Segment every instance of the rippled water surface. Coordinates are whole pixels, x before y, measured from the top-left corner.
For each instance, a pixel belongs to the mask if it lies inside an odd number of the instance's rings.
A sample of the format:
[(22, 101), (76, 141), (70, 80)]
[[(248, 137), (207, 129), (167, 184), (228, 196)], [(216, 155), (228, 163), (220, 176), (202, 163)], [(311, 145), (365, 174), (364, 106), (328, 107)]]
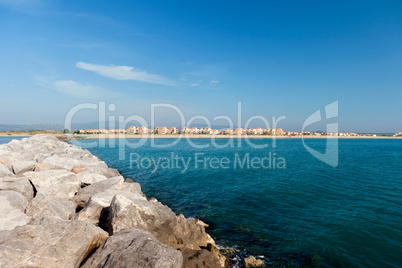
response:
[[(276, 140), (276, 149), (272, 145), (273, 140), (252, 140), (256, 144), (270, 143), (268, 148), (257, 149), (243, 141), (240, 148), (236, 139), (233, 147), (219, 148), (210, 147), (202, 149), (196, 148), (184, 140), (169, 148), (154, 148), (149, 140), (145, 145), (135, 149), (120, 145), (118, 140), (108, 140), (104, 148), (90, 146), (94, 141), (79, 141), (80, 145), (87, 148), (110, 166), (119, 170), (123, 175), (140, 183), (145, 194), (156, 198), (169, 206), (177, 213), (182, 213), (187, 217), (199, 218), (210, 224), (208, 231), (220, 245), (235, 248), (243, 254), (263, 255), (267, 266), (301, 267), (305, 266), (330, 267), (402, 267), (402, 140), (386, 139), (339, 139), (339, 166), (331, 167), (316, 159), (308, 153), (299, 139)], [(248, 152), (250, 158), (274, 156), (275, 160), (285, 159), (286, 168), (274, 168), (270, 169), (234, 166), (236, 154), (242, 160)], [(178, 166), (155, 169), (155, 165), (146, 166), (146, 161), (163, 157), (172, 159), (172, 154), (179, 159), (193, 159), (187, 170)], [(199, 158), (208, 157), (227, 158), (231, 163), (223, 168), (213, 168), (200, 162), (196, 169), (194, 157), (197, 152)], [(324, 151), (325, 139), (311, 139), (306, 142), (313, 148)], [(193, 145), (211, 145), (211, 141), (207, 139), (191, 139)], [(170, 144), (173, 140), (165, 139), (154, 139), (156, 145)], [(132, 161), (141, 159), (144, 163), (130, 167), (130, 153)], [(229, 140), (221, 139), (215, 142), (223, 146)]]

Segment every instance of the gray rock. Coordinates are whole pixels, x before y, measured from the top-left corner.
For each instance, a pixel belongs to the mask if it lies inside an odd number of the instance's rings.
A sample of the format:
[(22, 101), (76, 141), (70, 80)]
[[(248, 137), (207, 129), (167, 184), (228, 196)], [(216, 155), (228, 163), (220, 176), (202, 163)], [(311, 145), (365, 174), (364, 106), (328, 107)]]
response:
[(132, 200), (122, 195), (116, 195), (112, 200), (107, 218), (105, 227), (109, 234), (113, 234), (123, 229), (136, 228), (149, 232), (158, 238), (163, 243), (168, 245), (175, 244), (176, 240), (174, 234), (172, 232), (176, 223), (176, 214), (167, 207), (159, 203), (152, 203), (145, 200)]
[(36, 162), (34, 161), (19, 161), (12, 164), (12, 168), (15, 175), (16, 174), (18, 176), (22, 175), (24, 173), (29, 171), (33, 171), (35, 167)]
[(116, 177), (121, 175), (116, 169), (108, 168), (106, 165), (100, 164), (95, 166), (91, 166), (83, 167), (83, 168), (81, 172), (85, 171), (90, 173), (94, 173), (98, 174), (103, 175), (107, 178), (111, 178)]
[(176, 217), (176, 224), (174, 227), (173, 232), (180, 243), (174, 246), (180, 248), (184, 247), (192, 249), (198, 249), (206, 247), (211, 247), (211, 249), (217, 249), (214, 241), (205, 231), (205, 227), (201, 225), (189, 221), (181, 214)]
[(23, 177), (28, 178), (32, 183), (35, 187), (37, 191), (42, 191), (49, 187), (50, 186), (56, 183), (61, 179), (65, 178), (68, 176), (73, 175), (75, 174), (69, 171), (60, 169), (61, 170), (50, 170), (35, 172), (28, 172), (23, 174)]
[(61, 217), (53, 216), (46, 216), (44, 217), (35, 219), (32, 224), (33, 225), (40, 225), (53, 224), (62, 223), (66, 222), (66, 220), (59, 218)]
[(18, 209), (23, 213), (24, 213), (28, 204), (28, 202), (27, 198), (20, 193), (19, 193), (15, 191), (0, 191), (0, 197), (2, 197), (6, 198), (10, 205), (17, 209)]
[(56, 216), (66, 220), (71, 218), (75, 214), (76, 206), (74, 202), (66, 200), (44, 195), (39, 192), (36, 196), (27, 207), (26, 214), (34, 220), (41, 217), (50, 216)]
[(121, 177), (117, 177), (94, 183), (84, 188), (81, 188), (78, 192), (74, 197), (73, 199), (79, 207), (84, 207), (90, 198), (92, 196), (96, 194), (104, 191), (108, 189), (121, 189), (123, 188), (124, 178), (120, 176)]
[(34, 196), (34, 191), (32, 186), (29, 180), (25, 178), (5, 177), (7, 178), (0, 178), (0, 191), (6, 190), (4, 191), (10, 190), (15, 191), (20, 193), (26, 197), (28, 201), (32, 200)]
[[(32, 161), (36, 162), (35, 157), (36, 151), (30, 150), (28, 150), (22, 149), (22, 151), (16, 152), (14, 155), (16, 158), (22, 161)], [(14, 163), (13, 164), (14, 166)]]
[(102, 161), (77, 147), (67, 147), (65, 150), (59, 151), (55, 154), (49, 157), (45, 158), (42, 163), (52, 164), (51, 165), (68, 170), (72, 170), (75, 167), (80, 167), (78, 166), (87, 167), (92, 167), (90, 166), (98, 167), (107, 168), (107, 165)]
[(67, 177), (58, 179), (54, 181), (55, 182), (47, 187), (48, 188), (43, 189), (43, 188), (38, 191), (39, 192), (44, 194), (50, 196), (62, 199), (71, 200), (75, 195), (81, 188), (81, 183), (75, 175), (68, 175)]
[(126, 197), (131, 200), (134, 200), (138, 199), (142, 200), (146, 200), (146, 198), (143, 194), (136, 191), (132, 191), (125, 188), (121, 190), (117, 189), (108, 189), (102, 192), (96, 194), (92, 196), (86, 204), (84, 208), (80, 211), (74, 217), (75, 220), (81, 220), (89, 222), (95, 225), (98, 225), (102, 210), (109, 207), (114, 197), (119, 194)]
[(52, 165), (48, 163), (40, 163), (45, 159), (40, 159), (45, 156), (39, 156), (38, 155), (37, 160), (41, 162), (39, 162), (35, 164), (35, 168), (34, 171), (36, 172), (50, 170), (56, 169), (60, 169), (59, 167)]
[(127, 182), (127, 180), (125, 180), (123, 184), (123, 189), (130, 190), (128, 191), (136, 192), (142, 194), (143, 194), (141, 188), (140, 184), (138, 183), (133, 182), (130, 180), (128, 180), (132, 182)]
[[(29, 217), (26, 215), (19, 209), (13, 206), (16, 202), (11, 201), (7, 196), (0, 196), (0, 231), (5, 230), (11, 230), (18, 226), (26, 225), (29, 221)], [(0, 262), (0, 267), (4, 267), (1, 264)]]
[(9, 168), (4, 165), (0, 163), (0, 178), (6, 177), (9, 176), (15, 176), (14, 173), (9, 170)]
[(90, 173), (86, 171), (83, 172), (80, 172), (76, 175), (78, 180), (82, 183), (80, 184), (88, 185), (108, 179), (103, 175), (95, 173)]
[[(188, 249), (200, 252), (192, 252), (185, 251), (184, 262), (187, 262), (187, 258), (199, 258), (196, 256), (205, 256), (198, 260), (193, 263), (202, 263), (202, 258), (206, 258), (210, 259), (209, 263), (218, 263), (219, 265), (210, 267), (224, 267), (226, 263), (226, 258), (220, 254), (213, 239), (205, 232), (204, 226), (189, 221), (182, 215), (178, 216), (169, 208), (156, 201), (152, 202), (141, 200), (133, 200), (121, 195), (116, 195), (113, 199), (109, 208), (105, 223), (105, 229), (111, 235), (123, 229), (136, 228), (149, 232), (157, 238), (162, 243), (177, 249), (183, 250)], [(201, 251), (206, 248), (209, 253)]]
[(86, 268), (99, 267), (111, 267), (115, 268), (132, 267), (169, 268), (182, 268), (183, 258), (181, 252), (170, 247), (160, 243), (154, 236), (147, 232), (136, 229), (127, 229), (119, 232), (107, 239), (101, 247), (97, 249), (95, 253), (88, 259), (82, 267)]
[(183, 248), (179, 250), (182, 252), (183, 256), (183, 267), (189, 268), (208, 267), (227, 267), (225, 263), (226, 258), (224, 256), (224, 260), (223, 265), (220, 263), (218, 258), (217, 258), (215, 253), (210, 251), (206, 249), (196, 250), (187, 248)]
[(6, 148), (6, 144), (1, 144), (0, 147), (0, 159), (3, 157), (8, 155), (9, 153), (9, 152)]
[(54, 135), (48, 134), (38, 134), (31, 137), (30, 138), (26, 140), (28, 140), (32, 142), (38, 142), (43, 143), (43, 141), (47, 142), (51, 142), (55, 143), (60, 142), (58, 138)]
[[(59, 169), (59, 167), (56, 167), (47, 163), (42, 163), (46, 158), (50, 156), (50, 153), (36, 153), (34, 159), (37, 162), (35, 170), (38, 171), (40, 171), (52, 169)], [(48, 168), (48, 167), (52, 167), (53, 168)], [(42, 168), (43, 166), (43, 170)], [(44, 165), (41, 165), (42, 164)]]
[[(224, 267), (226, 258), (220, 255), (213, 240), (205, 231), (205, 225), (199, 222), (190, 222), (181, 215), (177, 217), (173, 211), (156, 200), (147, 201), (141, 191), (140, 185), (128, 179), (126, 183), (117, 170), (108, 168), (106, 164), (87, 151), (67, 143), (58, 141), (54, 136), (45, 136), (41, 135), (0, 145), (0, 163), (4, 166), (0, 170), (6, 178), (0, 178), (0, 190), (13, 190), (20, 193), (32, 202), (25, 208), (26, 216), (22, 211), (26, 204), (16, 194), (0, 193), (0, 228), (15, 229), (11, 231), (1, 231), (0, 236), (0, 267), (78, 267), (87, 254), (100, 243), (84, 240), (91, 231), (86, 229), (97, 228), (92, 223), (96, 224), (116, 235), (125, 229), (136, 228), (149, 233), (138, 235), (128, 235), (109, 243), (94, 260), (101, 266), (133, 266), (133, 261), (140, 262), (137, 266), (160, 267), (170, 267), (173, 262), (163, 259), (171, 253), (162, 254), (163, 249), (180, 250), (184, 256), (183, 267)], [(107, 260), (102, 255), (113, 246), (115, 247)], [(13, 170), (18, 174), (24, 173), (20, 178), (11, 178)], [(65, 221), (73, 217), (82, 221)], [(134, 253), (141, 257), (131, 261)], [(163, 262), (159, 263), (158, 253), (162, 255)], [(83, 209), (75, 215), (77, 206)], [(142, 245), (131, 248), (123, 245), (132, 245)], [(28, 171), (33, 169), (31, 165), (34, 161), (34, 172)], [(33, 199), (34, 192), (38, 193)], [(32, 225), (20, 226), (28, 223)], [(141, 263), (142, 257), (145, 263)], [(93, 266), (99, 266), (94, 262)]]
[(55, 155), (49, 157), (42, 161), (44, 162), (41, 163), (45, 163), (62, 168), (68, 170), (72, 170), (73, 168), (74, 167), (80, 165), (80, 161), (76, 159), (64, 157), (60, 157), (60, 156)]
[(102, 244), (104, 240), (109, 236), (101, 229), (88, 223), (77, 221), (63, 221), (65, 222), (51, 223), (40, 225), (29, 225), (18, 227), (11, 231), (4, 231), (0, 232), (0, 267), (79, 267), (80, 264), (92, 250)]
[(12, 167), (13, 164), (19, 161), (21, 161), (11, 156), (2, 156), (4, 157), (0, 158), (0, 164), (1, 164), (5, 166), (9, 169), (10, 172), (13, 172)]

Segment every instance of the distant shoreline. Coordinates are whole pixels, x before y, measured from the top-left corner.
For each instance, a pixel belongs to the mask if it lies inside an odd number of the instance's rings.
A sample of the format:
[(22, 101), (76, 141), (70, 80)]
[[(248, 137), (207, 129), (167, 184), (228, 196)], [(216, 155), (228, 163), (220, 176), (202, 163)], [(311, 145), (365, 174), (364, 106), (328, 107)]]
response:
[[(36, 134), (26, 134), (28, 133), (21, 134), (17, 133), (19, 134), (6, 134), (0, 133), (0, 137), (30, 137)], [(52, 135), (51, 133), (50, 135)]]
[(27, 132), (21, 131), (14, 132), (8, 131), (2, 131), (4, 132), (0, 132), (0, 137), (30, 137), (38, 134), (55, 135), (59, 135), (64, 133), (60, 131), (25, 131)]
[[(283, 135), (279, 136), (263, 135), (229, 135), (187, 134), (151, 134), (147, 135), (131, 134), (58, 134), (50, 134), (51, 135), (71, 135), (72, 140), (73, 139), (135, 139), (148, 138), (152, 139), (165, 138), (171, 139), (178, 138), (213, 139), (212, 138), (220, 139), (225, 138), (239, 138), (243, 139), (247, 138), (254, 139), (303, 139), (301, 138), (310, 139), (324, 139), (328, 138), (333, 139), (333, 138), (346, 139), (402, 139), (402, 137), (388, 136), (311, 136), (307, 135), (303, 136), (291, 136)], [(28, 137), (38, 134), (16, 133), (0, 133), (0, 137)], [(49, 135), (49, 133), (45, 134)]]
[[(243, 139), (247, 138), (254, 139), (302, 139), (300, 138), (315, 139), (337, 138), (344, 139), (402, 139), (402, 137), (386, 136), (330, 136), (288, 136), (284, 135), (280, 136), (260, 135), (213, 135), (187, 134), (153, 134), (147, 135), (125, 134), (92, 134), (82, 138), (85, 139), (120, 139), (124, 138), (128, 139), (155, 138), (170, 138), (168, 139), (181, 138), (210, 139), (214, 138), (218, 139), (227, 138), (239, 138)], [(74, 135), (75, 137), (79, 137), (81, 135)]]

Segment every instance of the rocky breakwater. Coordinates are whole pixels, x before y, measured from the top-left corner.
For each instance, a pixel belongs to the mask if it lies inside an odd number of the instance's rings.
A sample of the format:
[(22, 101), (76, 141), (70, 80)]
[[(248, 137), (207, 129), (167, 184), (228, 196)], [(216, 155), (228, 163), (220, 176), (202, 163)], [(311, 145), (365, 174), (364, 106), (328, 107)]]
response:
[(142, 193), (140, 185), (129, 179), (125, 179), (115, 170), (110, 168), (102, 161), (86, 150), (58, 140), (55, 136), (39, 135), (19, 140), (14, 140), (7, 144), (0, 145), (0, 267), (164, 267), (225, 267), (227, 262), (225, 257), (220, 254), (213, 239), (206, 233), (201, 221), (189, 221), (182, 215), (177, 216), (171, 209), (153, 198), (149, 199)]

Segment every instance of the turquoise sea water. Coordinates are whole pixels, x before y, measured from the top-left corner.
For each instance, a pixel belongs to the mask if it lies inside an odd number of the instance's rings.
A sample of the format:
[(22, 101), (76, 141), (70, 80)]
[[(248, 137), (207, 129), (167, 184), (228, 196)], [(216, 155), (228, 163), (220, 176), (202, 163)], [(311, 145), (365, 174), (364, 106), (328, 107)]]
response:
[[(221, 246), (234, 247), (243, 255), (250, 254), (264, 256), (267, 267), (402, 267), (402, 140), (382, 139), (339, 139), (339, 165), (333, 168), (316, 159), (305, 150), (300, 139), (276, 140), (276, 148), (272, 147), (272, 140), (252, 140), (256, 144), (270, 144), (268, 148), (257, 150), (243, 141), (239, 149), (236, 139), (233, 147), (200, 149), (192, 147), (185, 139), (169, 148), (154, 148), (149, 141), (139, 148), (125, 147), (124, 160), (119, 160), (119, 150), (118, 141), (112, 140), (115, 145), (110, 147), (107, 140), (105, 148), (88, 148), (92, 153), (98, 156), (125, 176), (139, 182), (147, 196), (152, 196), (171, 207), (177, 213), (182, 213), (187, 217), (199, 218), (210, 224), (208, 231)], [(248, 152), (250, 159), (257, 157), (266, 159), (267, 166), (269, 153), (277, 159), (284, 158), (286, 166), (263, 168), (234, 165), (237, 156), (243, 162)], [(204, 165), (204, 157), (227, 158), (230, 163), (219, 168)], [(325, 139), (311, 139), (306, 142), (317, 150), (325, 150)], [(168, 158), (173, 163), (176, 156), (180, 159), (192, 159), (186, 172), (183, 166), (168, 164)], [(154, 163), (148, 167), (147, 160), (156, 162), (160, 156), (166, 165), (156, 169)], [(211, 145), (211, 141), (206, 139), (191, 139), (195, 145)], [(169, 139), (154, 139), (156, 146), (173, 142)], [(229, 140), (223, 139), (215, 142), (219, 145), (225, 144)], [(196, 153), (199, 161), (196, 168), (195, 159)], [(85, 144), (94, 141), (79, 141)]]
[[(243, 255), (250, 254), (264, 256), (267, 267), (402, 267), (402, 140), (386, 139), (339, 139), (339, 165), (333, 168), (316, 159), (305, 150), (300, 139), (276, 140), (276, 149), (272, 145), (273, 140), (252, 140), (256, 144), (270, 144), (268, 148), (257, 150), (243, 141), (239, 149), (237, 139), (233, 147), (196, 149), (184, 140), (169, 148), (154, 148), (150, 141), (138, 148), (125, 147), (125, 152), (120, 151), (120, 156), (124, 155), (126, 160), (119, 160), (119, 148), (117, 140), (106, 141), (106, 148), (88, 148), (92, 152), (124, 175), (140, 183), (145, 194), (156, 198), (169, 206), (177, 213), (182, 213), (187, 217), (199, 218), (210, 224), (208, 231), (221, 246), (234, 247)], [(248, 152), (249, 158), (273, 156), (285, 159), (286, 168), (234, 167), (236, 154), (243, 161)], [(204, 157), (228, 158), (232, 162), (222, 168), (212, 168), (209, 164), (205, 167), (202, 161), (195, 166), (195, 153), (199, 154), (198, 160)], [(186, 172), (180, 165), (168, 165), (168, 158), (172, 163), (175, 158), (192, 159)], [(312, 139), (307, 141), (308, 145), (318, 150), (325, 151), (325, 139)], [(165, 157), (166, 167), (156, 169), (155, 164), (148, 166), (146, 159), (157, 161), (158, 157)], [(206, 139), (191, 139), (194, 145), (211, 145), (211, 141)], [(154, 139), (156, 146), (173, 142), (169, 139)], [(215, 142), (219, 145), (225, 144), (229, 140), (223, 139)], [(114, 148), (109, 146), (109, 142), (116, 143)], [(135, 163), (130, 168), (130, 156), (131, 160)]]
[[(103, 148), (91, 146), (92, 140), (74, 142), (98, 156), (110, 166), (119, 170), (123, 175), (140, 183), (146, 196), (151, 196), (168, 205), (177, 213), (181, 213), (188, 217), (199, 218), (211, 225), (207, 230), (220, 246), (236, 248), (242, 257), (249, 254), (263, 256), (267, 267), (402, 267), (402, 140), (388, 139), (339, 139), (339, 165), (333, 168), (316, 159), (306, 151), (300, 139), (277, 140), (276, 148), (272, 147), (272, 140), (258, 140), (251, 141), (259, 145), (269, 143), (270, 147), (257, 150), (243, 141), (239, 149), (237, 140), (233, 140), (234, 146), (219, 149), (212, 147), (201, 149), (192, 147), (185, 139), (168, 148), (155, 148), (150, 141), (138, 148), (118, 147), (119, 140), (107, 140)], [(271, 161), (284, 159), (285, 166), (262, 168), (258, 165), (235, 167), (236, 155), (242, 162), (248, 153), (250, 161), (253, 157), (264, 158), (267, 167), (271, 152)], [(196, 152), (199, 160), (205, 157), (227, 158), (229, 162), (218, 169), (199, 161), (196, 168), (195, 159)], [(324, 151), (325, 139), (311, 139), (306, 142), (313, 148)], [(183, 166), (171, 164), (176, 158), (191, 160), (187, 170), (183, 173)], [(191, 139), (194, 145), (211, 145), (211, 141), (207, 139)], [(159, 145), (172, 143), (172, 139), (155, 139), (154, 144)], [(163, 156), (157, 169), (154, 164), (147, 165), (147, 161), (158, 161)], [(227, 143), (228, 139), (220, 139), (215, 142), (219, 145)], [(130, 153), (132, 164), (130, 168)]]

